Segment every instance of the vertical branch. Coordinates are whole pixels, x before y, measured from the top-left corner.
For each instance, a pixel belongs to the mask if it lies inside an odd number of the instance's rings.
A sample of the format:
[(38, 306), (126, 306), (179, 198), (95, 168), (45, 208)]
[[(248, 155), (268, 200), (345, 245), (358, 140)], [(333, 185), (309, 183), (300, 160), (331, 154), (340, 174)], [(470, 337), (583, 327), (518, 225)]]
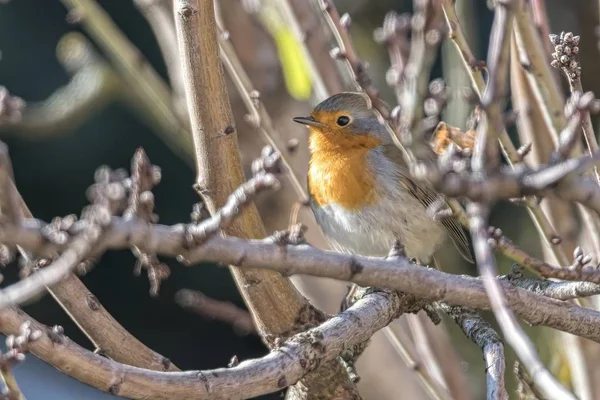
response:
[[(562, 32), (561, 35), (550, 35), (550, 39), (555, 48), (553, 55), (554, 59), (550, 65), (561, 70), (568, 81), (571, 93), (577, 98), (583, 96), (583, 89), (581, 83), (581, 67), (579, 61), (579, 36), (575, 36), (570, 32)], [(581, 125), (586, 143), (590, 154), (594, 154), (598, 152), (599, 148), (588, 109), (584, 111)], [(600, 184), (600, 175), (596, 166), (595, 169), (596, 177)]]
[(135, 5), (148, 21), (160, 48), (166, 66), (175, 99), (185, 100), (184, 84), (178, 50), (176, 31), (172, 11), (172, 0), (134, 0)]
[(490, 74), (487, 87), (481, 99), (482, 106), (485, 110), (488, 120), (488, 134), (478, 135), (474, 152), (479, 152), (481, 156), (473, 158), (473, 170), (485, 171), (486, 167), (482, 162), (488, 163), (491, 169), (497, 168), (499, 164), (498, 154), (495, 141), (504, 130), (502, 119), (504, 100), (506, 96), (509, 53), (510, 47), (510, 39), (512, 32), (513, 13), (509, 11), (510, 4), (497, 3), (495, 12), (493, 25), (502, 29), (492, 29), (487, 63)]
[[(196, 188), (202, 196), (209, 211), (214, 214), (227, 198), (244, 180), (239, 153), (236, 131), (224, 79), (223, 69), (220, 61), (216, 19), (213, 0), (176, 0), (175, 5), (176, 23), (186, 87), (186, 97), (190, 111), (196, 156), (197, 171)], [(273, 271), (250, 269), (241, 270), (231, 265), (232, 275), (255, 321), (258, 331), (269, 346), (274, 348), (277, 339), (290, 335), (305, 325), (320, 322), (324, 317), (323, 313), (314, 307), (299, 293), (290, 280)], [(334, 399), (361, 399), (355, 386), (350, 380), (347, 372), (338, 359), (328, 362), (309, 374), (290, 390), (290, 398), (303, 399), (308, 395)], [(251, 238), (265, 237), (265, 230), (255, 206), (251, 204), (246, 207), (238, 218), (224, 231), (231, 236)]]
[[(573, 395), (555, 380), (543, 365), (534, 349), (533, 344), (519, 325), (511, 310), (496, 276), (498, 275), (492, 250), (488, 242), (489, 238), (487, 223), (489, 215), (489, 206), (479, 203), (471, 203), (468, 207), (471, 234), (478, 268), (490, 300), (492, 309), (506, 338), (528, 370), (532, 373), (534, 380), (540, 384), (545, 395), (550, 399), (576, 399)], [(475, 146), (472, 165), (474, 173), (485, 173), (488, 169), (497, 167), (495, 158), (488, 162), (487, 157), (495, 157), (491, 144), (492, 140), (497, 137), (503, 128), (501, 104), (504, 99), (508, 67), (508, 55), (515, 10), (519, 6), (520, 0), (507, 0), (496, 3), (494, 23), (492, 27), (490, 49), (488, 55), (488, 64), (490, 72), (489, 84), (482, 102), (488, 117), (479, 122), (477, 139), (486, 144)]]
[(505, 387), (505, 365), (504, 346), (499, 336), (493, 328), (484, 319), (479, 316), (475, 310), (462, 307), (449, 306), (442, 303), (441, 307), (459, 326), (466, 336), (482, 349), (486, 367), (486, 374), (487, 400), (508, 400), (508, 394)]
[[(220, 60), (213, 0), (177, 0), (175, 4), (176, 23), (182, 63), (186, 86), (186, 95), (191, 117), (197, 172), (196, 187), (202, 196), (210, 212), (214, 213), (226, 200), (229, 194), (244, 181), (243, 173), (238, 152), (237, 137), (224, 80), (222, 66)], [(310, 306), (288, 280), (276, 273), (259, 270), (241, 271), (232, 266), (232, 272), (239, 288), (256, 321), (259, 331), (263, 336), (284, 334), (293, 330), (303, 309)], [(252, 238), (265, 237), (265, 231), (254, 205), (249, 205), (226, 232), (231, 235)]]
[[(534, 81), (544, 100), (543, 104), (548, 108), (554, 128), (552, 132), (559, 133), (567, 123), (563, 112), (564, 103), (564, 99), (557, 82), (547, 61), (548, 59), (544, 51), (543, 45), (535, 29), (535, 25), (531, 23), (532, 18), (528, 8), (528, 2), (523, 1), (519, 5), (516, 11), (515, 26), (515, 31), (521, 39), (525, 48), (530, 61), (527, 72), (533, 75)], [(557, 140), (556, 135), (552, 139)]]

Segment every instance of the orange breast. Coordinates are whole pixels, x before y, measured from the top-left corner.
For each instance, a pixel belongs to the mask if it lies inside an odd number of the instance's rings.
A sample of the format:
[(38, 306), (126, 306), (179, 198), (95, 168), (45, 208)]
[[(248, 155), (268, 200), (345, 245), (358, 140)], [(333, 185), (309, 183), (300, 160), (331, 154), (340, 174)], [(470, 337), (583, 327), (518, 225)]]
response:
[[(311, 196), (317, 205), (322, 206), (334, 203), (348, 210), (357, 210), (366, 205), (374, 204), (377, 200), (376, 182), (375, 177), (368, 165), (367, 160), (368, 151), (377, 145), (369, 142), (368, 145), (350, 146), (343, 145), (337, 140), (335, 144), (323, 142), (322, 134), (311, 133), (310, 143), (311, 147), (311, 155), (308, 174), (308, 185)], [(362, 140), (377, 140), (366, 137)]]

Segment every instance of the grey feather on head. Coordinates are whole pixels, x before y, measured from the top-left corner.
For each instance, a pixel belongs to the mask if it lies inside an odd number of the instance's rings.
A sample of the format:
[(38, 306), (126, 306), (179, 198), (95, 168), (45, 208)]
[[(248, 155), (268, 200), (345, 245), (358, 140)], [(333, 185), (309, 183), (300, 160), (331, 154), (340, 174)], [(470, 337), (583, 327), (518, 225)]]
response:
[(351, 122), (346, 126), (342, 128), (351, 133), (361, 135), (368, 134), (381, 140), (383, 144), (388, 144), (393, 142), (383, 122), (378, 116), (372, 105), (370, 98), (365, 93), (357, 92), (343, 92), (334, 95), (319, 103), (315, 108), (314, 112), (326, 112), (330, 113), (345, 112), (351, 118)]

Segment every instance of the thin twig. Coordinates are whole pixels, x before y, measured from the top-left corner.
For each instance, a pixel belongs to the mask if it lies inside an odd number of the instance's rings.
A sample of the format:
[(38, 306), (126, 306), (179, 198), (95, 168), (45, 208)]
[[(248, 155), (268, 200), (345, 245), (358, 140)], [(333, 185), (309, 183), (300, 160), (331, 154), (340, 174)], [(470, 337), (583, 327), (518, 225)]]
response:
[[(529, 2), (524, 1), (519, 4), (515, 14), (515, 31), (519, 37), (527, 51), (529, 61), (528, 68), (525, 70), (534, 77), (534, 82), (541, 94), (543, 101), (541, 104), (548, 108), (548, 113), (552, 119), (553, 130), (551, 132), (557, 133), (561, 131), (566, 123), (563, 112), (564, 100), (557, 81), (552, 74), (552, 71), (547, 61), (548, 59), (544, 49), (543, 45), (532, 21), (531, 14), (528, 8)], [(553, 135), (552, 139), (556, 141), (557, 137)]]
[(531, 341), (519, 325), (514, 316), (506, 296), (495, 277), (496, 269), (494, 258), (487, 240), (488, 236), (486, 227), (487, 211), (484, 206), (473, 204), (469, 205), (470, 223), (476, 258), (486, 291), (489, 295), (492, 309), (508, 342), (515, 351), (519, 358), (530, 372), (534, 381), (541, 389), (548, 399), (575, 399), (574, 395), (566, 389), (549, 373), (540, 360)]
[(250, 80), (242, 66), (231, 44), (221, 34), (220, 47), (220, 54), (225, 68), (230, 76), (244, 103), (248, 112), (248, 120), (252, 126), (258, 129), (267, 143), (272, 146), (275, 151), (281, 155), (281, 161), (288, 174), (288, 177), (300, 200), (307, 199), (307, 195), (303, 187), (286, 158), (283, 156), (281, 138), (274, 130), (272, 122), (263, 104), (258, 96), (258, 92), (254, 89)]
[(347, 64), (348, 68), (355, 80), (355, 85), (356, 89), (362, 88), (374, 103), (373, 106), (381, 112), (384, 119), (388, 119), (390, 116), (386, 106), (379, 97), (379, 92), (373, 85), (366, 71), (367, 65), (358, 56), (352, 43), (352, 40), (348, 32), (351, 21), (349, 15), (340, 16), (332, 1), (330, 0), (317, 0), (317, 6), (324, 11), (326, 16), (325, 20), (329, 25), (332, 32), (337, 43), (338, 47), (332, 50), (332, 56), (342, 60)]
[(590, 282), (600, 284), (600, 270), (595, 266), (590, 264), (591, 258), (580, 257), (579, 262), (569, 266), (562, 267), (552, 265), (542, 260), (533, 257), (518, 247), (506, 236), (502, 236), (502, 232), (495, 229), (490, 238), (490, 244), (496, 249), (500, 250), (505, 255), (521, 265), (539, 274), (544, 277), (564, 280)]
[(148, 22), (156, 38), (165, 62), (171, 85), (176, 99), (184, 100), (185, 96), (183, 76), (178, 52), (178, 48), (175, 24), (172, 12), (172, 0), (134, 0), (135, 5)]
[(414, 371), (418, 378), (424, 390), (425, 390), (432, 400), (449, 400), (452, 398), (447, 390), (440, 387), (433, 382), (433, 378), (429, 375), (428, 371), (418, 364), (408, 351), (402, 340), (403, 338), (399, 335), (395, 334), (393, 330), (385, 328), (384, 333), (404, 363)]
[(238, 307), (230, 302), (216, 300), (196, 290), (182, 289), (175, 294), (175, 300), (181, 307), (197, 313), (207, 318), (214, 319), (221, 321), (232, 326), (235, 332), (241, 335), (247, 335), (251, 333), (257, 333), (251, 315), (245, 310)]

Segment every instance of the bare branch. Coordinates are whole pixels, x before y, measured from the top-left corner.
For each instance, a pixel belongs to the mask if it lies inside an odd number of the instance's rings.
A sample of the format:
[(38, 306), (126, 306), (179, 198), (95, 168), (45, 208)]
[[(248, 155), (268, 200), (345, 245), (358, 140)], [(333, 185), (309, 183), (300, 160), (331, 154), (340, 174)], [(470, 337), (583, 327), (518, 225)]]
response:
[[(508, 257), (515, 261), (520, 265), (538, 273), (543, 277), (574, 281), (592, 282), (596, 284), (600, 284), (600, 271), (595, 266), (590, 265), (591, 257), (586, 257), (582, 254), (575, 257), (575, 262), (570, 267), (561, 267), (552, 265), (544, 261), (531, 256), (517, 246), (506, 236), (502, 236), (502, 232), (498, 230), (494, 230), (489, 241), (490, 245), (499, 250)], [(594, 290), (592, 286), (585, 290)]]
[(504, 381), (505, 365), (504, 347), (499, 336), (491, 326), (477, 314), (475, 310), (462, 307), (452, 307), (442, 303), (440, 306), (460, 327), (467, 337), (481, 348), (486, 362), (487, 400), (508, 400), (508, 394), (506, 390)]
[(488, 215), (485, 206), (472, 203), (469, 207), (471, 229), (478, 266), (486, 291), (489, 295), (492, 308), (506, 338), (526, 367), (531, 372), (533, 380), (541, 387), (544, 394), (550, 399), (575, 399), (574, 395), (562, 386), (547, 370), (541, 362), (530, 340), (519, 325), (514, 316), (515, 307), (510, 307), (506, 294), (495, 277), (496, 269), (494, 259), (490, 247), (487, 242), (488, 235), (485, 225)]
[[(191, 250), (185, 237), (186, 227), (182, 225), (169, 226), (143, 224), (114, 217), (112, 223), (103, 238), (102, 246), (107, 249), (124, 249), (137, 246), (146, 251), (150, 251), (165, 255), (176, 256), (190, 264), (201, 262), (218, 262), (236, 265), (243, 269), (263, 268), (281, 272), (287, 275), (296, 274), (313, 275), (354, 282), (362, 286), (384, 287), (417, 295), (429, 301), (442, 301), (452, 305), (459, 305), (479, 309), (489, 309), (490, 304), (481, 281), (475, 278), (449, 274), (415, 265), (405, 259), (389, 260), (343, 254), (318, 249), (308, 245), (282, 246), (270, 240), (248, 240), (231, 237), (214, 236)], [(508, 282), (500, 282), (514, 312), (532, 325), (542, 324), (600, 342), (600, 312), (543, 297), (515, 287)], [(26, 249), (41, 255), (65, 247), (49, 243), (41, 232), (44, 223), (34, 220), (24, 220), (21, 226), (4, 225), (0, 233), (0, 243), (11, 245), (18, 243)], [(80, 228), (74, 226), (74, 234)]]
[[(225, 90), (223, 71), (219, 58), (216, 25), (212, 0), (203, 0), (197, 3), (180, 0), (175, 3), (176, 23), (186, 85), (186, 93), (191, 114), (197, 166), (197, 187), (202, 194), (208, 209), (213, 214), (224, 203), (230, 193), (243, 182), (243, 174), (239, 159), (236, 133), (227, 94)], [(234, 276), (250, 309), (257, 321), (259, 331), (271, 334), (280, 334), (290, 331), (306, 302), (293, 286), (290, 281), (276, 274), (257, 270), (244, 272), (232, 269)], [(249, 205), (241, 215), (226, 232), (237, 236), (258, 238), (266, 235), (254, 205)], [(203, 34), (199, 35), (199, 26), (203, 26)], [(258, 286), (247, 282), (262, 282)], [(212, 99), (207, 103), (206, 98)]]
[(174, 20), (172, 10), (172, 0), (134, 0), (134, 4), (149, 23), (158, 43), (166, 65), (170, 83), (177, 101), (185, 99), (184, 82), (178, 49), (178, 45)]
[(517, 264), (513, 266), (510, 274), (505, 277), (501, 277), (501, 279), (507, 279), (514, 285), (532, 292), (555, 299), (564, 301), (584, 297), (594, 296), (600, 294), (600, 285), (595, 283), (587, 282), (559, 282), (543, 279), (524, 278), (522, 272), (522, 266)]
[(157, 399), (187, 398), (204, 399), (224, 398), (237, 399), (252, 397), (276, 391), (293, 384), (317, 367), (337, 358), (344, 349), (367, 340), (376, 332), (404, 312), (417, 312), (413, 307), (415, 296), (381, 291), (371, 291), (349, 309), (317, 327), (298, 334), (281, 344), (263, 358), (244, 361), (231, 368), (222, 368), (208, 371), (158, 372), (131, 367), (99, 356), (80, 347), (60, 333), (38, 323), (22, 312), (11, 308), (0, 310), (0, 330), (7, 335), (16, 332), (21, 324), (28, 321), (33, 328), (44, 332), (30, 347), (31, 352), (77, 379), (109, 393), (127, 398), (140, 399), (150, 398)]
[(219, 320), (232, 326), (235, 332), (241, 335), (247, 335), (251, 333), (257, 333), (251, 315), (245, 310), (238, 307), (230, 302), (226, 302), (213, 299), (198, 291), (186, 289), (182, 289), (176, 293), (175, 300), (180, 306), (184, 308), (199, 314), (207, 318)]

